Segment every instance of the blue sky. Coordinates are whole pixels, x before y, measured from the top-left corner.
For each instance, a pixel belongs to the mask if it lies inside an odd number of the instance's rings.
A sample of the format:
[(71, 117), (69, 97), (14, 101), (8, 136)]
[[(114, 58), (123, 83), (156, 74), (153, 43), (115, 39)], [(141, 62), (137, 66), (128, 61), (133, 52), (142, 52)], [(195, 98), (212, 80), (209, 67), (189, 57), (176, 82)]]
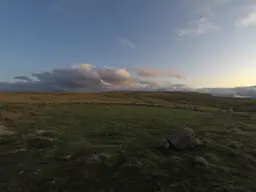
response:
[(184, 74), (185, 78), (157, 77), (162, 80), (189, 85), (195, 87), (226, 87), (256, 85), (256, 1), (252, 0), (45, 0), (41, 1), (29, 0), (0, 0), (0, 22), (1, 26), (0, 37), (0, 82), (13, 81), (13, 77), (21, 75), (31, 76), (31, 74), (45, 72), (58, 68), (66, 68), (83, 63), (93, 65), (100, 68), (106, 66), (120, 69), (147, 68), (164, 71), (170, 68), (178, 73)]

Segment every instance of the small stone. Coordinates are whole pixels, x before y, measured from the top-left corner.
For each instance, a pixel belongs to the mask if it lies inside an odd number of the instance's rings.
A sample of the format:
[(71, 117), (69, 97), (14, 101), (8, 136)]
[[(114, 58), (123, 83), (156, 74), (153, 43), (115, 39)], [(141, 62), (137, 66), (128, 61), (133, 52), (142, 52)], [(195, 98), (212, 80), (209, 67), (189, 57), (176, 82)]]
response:
[(140, 166), (144, 165), (143, 164), (141, 161), (137, 161), (137, 165)]
[(11, 135), (15, 133), (7, 129), (7, 127), (5, 127), (2, 123), (1, 121), (0, 124), (0, 135)]
[(171, 159), (172, 162), (180, 162), (184, 161), (184, 159), (180, 157), (176, 156), (172, 156)]
[(71, 159), (71, 155), (69, 154), (65, 156), (64, 155), (63, 159), (67, 160)]
[(203, 142), (197, 138), (195, 141), (196, 145), (203, 145)]
[(40, 175), (40, 171), (41, 171), (39, 168), (38, 170), (34, 172), (35, 177), (36, 176)]
[(204, 159), (204, 158), (200, 156), (196, 156), (195, 161), (196, 164), (199, 165), (206, 167), (209, 167), (209, 165), (208, 161)]
[(165, 140), (162, 142), (162, 147), (165, 149), (169, 149), (170, 148), (170, 144), (169, 141)]
[(53, 139), (48, 138), (40, 136), (29, 135), (29, 136), (24, 135), (22, 136), (23, 138), (24, 144), (26, 149), (34, 148), (41, 149), (49, 147), (52, 147), (53, 145)]
[(216, 154), (212, 153), (204, 153), (204, 156), (207, 156), (205, 157), (211, 161), (216, 162), (220, 162), (221, 160)]
[(103, 162), (107, 160), (107, 157), (104, 155), (102, 154), (98, 156), (101, 161)]
[(21, 169), (18, 174), (21, 175), (24, 173), (23, 169), (22, 171)]
[(100, 159), (99, 155), (95, 154), (92, 155), (88, 157), (88, 161), (99, 161)]
[(52, 131), (46, 130), (36, 130), (36, 135), (41, 136), (43, 136), (53, 138), (55, 135), (56, 134)]

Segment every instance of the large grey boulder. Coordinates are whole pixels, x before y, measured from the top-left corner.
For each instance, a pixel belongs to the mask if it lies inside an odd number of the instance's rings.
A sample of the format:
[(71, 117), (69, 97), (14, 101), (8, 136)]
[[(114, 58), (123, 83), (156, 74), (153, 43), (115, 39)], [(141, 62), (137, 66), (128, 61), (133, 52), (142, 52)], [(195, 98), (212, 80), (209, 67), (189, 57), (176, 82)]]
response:
[(195, 132), (191, 129), (187, 127), (185, 127), (175, 131), (175, 132), (168, 136), (166, 138), (163, 142), (162, 145), (163, 148), (171, 148), (173, 147), (179, 149), (193, 148), (194, 147), (197, 145), (201, 145), (202, 143), (196, 136)]

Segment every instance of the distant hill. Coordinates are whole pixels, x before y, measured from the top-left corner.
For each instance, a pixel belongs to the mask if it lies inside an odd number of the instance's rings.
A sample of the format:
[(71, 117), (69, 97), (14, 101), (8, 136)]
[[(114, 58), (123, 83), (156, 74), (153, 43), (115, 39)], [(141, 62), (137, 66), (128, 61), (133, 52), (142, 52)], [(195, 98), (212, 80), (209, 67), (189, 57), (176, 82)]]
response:
[(228, 97), (243, 98), (256, 98), (256, 86), (243, 87), (227, 88), (204, 88), (196, 89), (192, 88), (187, 85), (183, 84), (173, 84), (169, 86), (165, 87), (153, 88), (152, 87), (136, 88), (128, 89), (130, 88), (122, 89), (123, 90), (117, 89), (113, 90), (104, 88), (102, 87), (94, 87), (87, 89), (83, 88), (79, 88), (69, 89), (51, 85), (50, 83), (46, 84), (45, 83), (43, 84), (38, 81), (34, 81), (34, 82), (27, 83), (21, 82), (12, 83), (4, 82), (0, 82), (0, 91), (17, 91), (46, 92), (52, 91), (55, 92), (92, 92), (115, 91), (161, 91), (169, 91), (174, 92), (178, 91), (185, 92), (194, 92), (205, 93), (210, 94), (214, 96)]
[(197, 91), (201, 93), (208, 93), (215, 96), (235, 97), (242, 98), (256, 98), (256, 86), (250, 86), (248, 87), (244, 87), (226, 88), (208, 88), (198, 89)]
[(175, 107), (187, 109), (194, 109), (195, 106), (200, 109), (219, 110), (226, 110), (231, 108), (235, 111), (241, 112), (245, 111), (250, 112), (256, 112), (256, 99), (246, 98), (233, 98), (212, 96), (212, 95), (206, 93), (190, 92), (174, 91), (176, 92), (164, 91), (124, 91), (102, 92), (30, 92), (26, 91), (20, 92), (15, 92), (0, 92), (0, 104), (17, 103), (75, 103), (101, 103), (124, 104), (133, 104), (158, 105), (171, 107)]

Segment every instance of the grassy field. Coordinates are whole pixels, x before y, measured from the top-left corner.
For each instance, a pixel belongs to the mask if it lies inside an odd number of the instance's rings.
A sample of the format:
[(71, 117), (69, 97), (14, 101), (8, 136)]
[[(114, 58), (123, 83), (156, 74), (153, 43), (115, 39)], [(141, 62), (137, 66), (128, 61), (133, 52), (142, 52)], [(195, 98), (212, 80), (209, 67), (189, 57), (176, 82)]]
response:
[(64, 92), (57, 93), (47, 92), (49, 93), (21, 92), (0, 92), (0, 104), (11, 103), (20, 104), (24, 104), (43, 103), (47, 104), (56, 103), (117, 103), (121, 104), (128, 103), (133, 104), (137, 103), (152, 104), (167, 105), (173, 107), (191, 108), (191, 106), (196, 106), (209, 108), (216, 109), (226, 109), (232, 107), (234, 111), (241, 112), (243, 111), (248, 112), (256, 112), (256, 99), (227, 98), (221, 97), (214, 97), (207, 94), (192, 93), (172, 92), (115, 92), (93, 93), (62, 93)]
[[(256, 191), (256, 114), (256, 100), (219, 98), (193, 93), (156, 93), (114, 92), (107, 93), (0, 93), (0, 103), (2, 104), (1, 121), (11, 131), (16, 133), (0, 137), (0, 191), (15, 192), (73, 191), (110, 192), (129, 191), (189, 192)], [(203, 142), (203, 145), (189, 150), (181, 151), (160, 149), (159, 145), (164, 137), (176, 129), (185, 125), (192, 128)], [(29, 141), (25, 136), (39, 131), (44, 130), (44, 136), (49, 139), (43, 143)], [(201, 164), (195, 162), (196, 157), (202, 157), (209, 163)], [(232, 114), (224, 110), (231, 107), (235, 110)], [(147, 106), (141, 106), (137, 104), (147, 104)]]

